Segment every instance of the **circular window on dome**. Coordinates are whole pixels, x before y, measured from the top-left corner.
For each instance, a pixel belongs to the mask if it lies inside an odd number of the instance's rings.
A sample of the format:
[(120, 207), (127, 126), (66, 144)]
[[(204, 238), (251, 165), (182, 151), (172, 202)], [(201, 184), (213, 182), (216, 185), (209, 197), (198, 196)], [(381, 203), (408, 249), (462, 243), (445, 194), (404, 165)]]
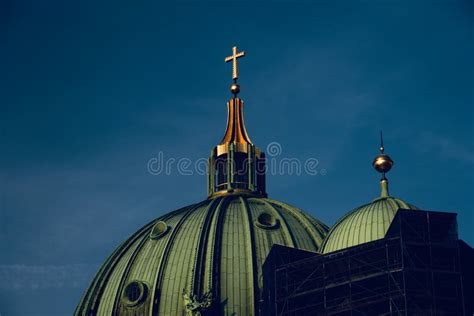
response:
[(274, 229), (279, 227), (279, 220), (269, 213), (263, 212), (258, 217), (255, 223), (258, 227), (266, 229)]
[(153, 227), (150, 233), (150, 238), (154, 239), (158, 239), (164, 236), (168, 232), (169, 228), (165, 221), (158, 221)]
[(132, 307), (137, 305), (145, 301), (147, 296), (147, 287), (145, 283), (138, 281), (131, 281), (125, 288), (123, 294), (123, 299), (126, 305)]

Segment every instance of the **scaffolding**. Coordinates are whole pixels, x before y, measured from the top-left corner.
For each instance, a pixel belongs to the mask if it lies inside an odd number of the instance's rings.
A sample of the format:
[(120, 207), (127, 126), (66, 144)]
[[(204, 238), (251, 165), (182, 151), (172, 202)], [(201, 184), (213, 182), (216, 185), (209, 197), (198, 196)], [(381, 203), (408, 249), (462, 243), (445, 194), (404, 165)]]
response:
[(459, 242), (457, 234), (456, 214), (423, 211), (399, 210), (392, 223), (384, 239), (379, 240), (324, 255), (315, 254), (275, 245), (264, 265), (264, 315), (461, 315), (466, 314), (464, 303)]

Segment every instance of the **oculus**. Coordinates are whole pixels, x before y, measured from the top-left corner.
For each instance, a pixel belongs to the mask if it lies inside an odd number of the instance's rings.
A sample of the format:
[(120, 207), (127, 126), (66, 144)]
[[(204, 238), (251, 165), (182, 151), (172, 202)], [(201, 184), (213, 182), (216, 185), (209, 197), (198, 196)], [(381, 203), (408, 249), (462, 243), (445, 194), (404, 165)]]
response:
[(275, 229), (279, 227), (279, 220), (272, 215), (266, 212), (262, 212), (258, 217), (255, 223), (257, 227), (259, 227), (265, 229)]
[(131, 281), (125, 288), (123, 292), (123, 300), (126, 305), (130, 307), (132, 307), (136, 306), (140, 304), (146, 300), (147, 296), (148, 289), (145, 283), (138, 281)]
[(163, 221), (158, 221), (153, 227), (150, 233), (150, 238), (153, 239), (158, 239), (166, 235), (169, 229), (168, 225)]

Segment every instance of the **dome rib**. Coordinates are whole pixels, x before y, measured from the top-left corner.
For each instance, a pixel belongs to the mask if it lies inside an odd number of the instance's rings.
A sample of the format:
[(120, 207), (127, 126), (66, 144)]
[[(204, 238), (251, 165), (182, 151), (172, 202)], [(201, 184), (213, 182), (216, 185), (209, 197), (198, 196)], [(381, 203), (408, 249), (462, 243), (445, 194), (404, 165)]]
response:
[(228, 211), (228, 207), (231, 201), (231, 197), (225, 196), (219, 206), (219, 211), (217, 215), (214, 236), (215, 241), (214, 245), (211, 275), (212, 279), (211, 288), (219, 305), (220, 305), (221, 293), (220, 294), (221, 280), (221, 269), (222, 271), (221, 263), (223, 259), (222, 253), (221, 249), (223, 248), (223, 225), (225, 217)]
[[(378, 223), (378, 227), (377, 236), (384, 236), (392, 220), (392, 219), (389, 214), (389, 209), (387, 204), (383, 203), (382, 205), (382, 209), (380, 221)], [(398, 209), (401, 207), (397, 206), (393, 209)]]
[[(138, 255), (147, 241), (146, 235), (141, 237), (141, 239), (137, 241), (137, 244), (135, 248), (131, 254), (130, 258), (125, 266), (124, 271), (122, 274), (128, 276), (126, 277), (121, 279), (119, 283), (117, 288), (117, 292), (115, 296), (115, 302), (114, 300), (113, 310), (117, 309), (120, 303), (120, 300), (122, 296), (121, 294), (124, 288), (129, 275), (132, 268), (132, 266), (136, 259)], [(144, 231), (148, 231), (148, 228), (147, 230)]]
[[(364, 216), (363, 215), (363, 213), (361, 213), (357, 216), (351, 217), (347, 224), (344, 228), (342, 232), (342, 237), (340, 241), (340, 247), (345, 247), (348, 239), (351, 232), (351, 227), (353, 227), (354, 226), (356, 221), (358, 221), (358, 217)], [(361, 236), (357, 236), (358, 239)]]
[[(379, 229), (384, 224), (380, 225), (379, 224), (379, 218), (382, 213), (379, 209), (383, 209), (384, 205), (384, 203), (380, 204), (378, 203), (374, 204), (374, 203), (370, 205), (370, 208), (366, 209), (367, 214), (368, 212), (367, 218), (370, 214), (370, 221), (371, 225), (369, 230), (368, 231), (368, 238), (366, 233), (366, 238), (359, 241), (358, 240), (358, 244), (364, 242), (368, 240), (372, 240), (379, 239), (378, 235)], [(358, 225), (363, 226), (364, 222), (360, 222)]]
[(150, 309), (151, 307), (152, 314), (155, 314), (155, 311), (159, 311), (162, 307), (162, 303), (158, 295), (163, 285), (163, 277), (170, 255), (171, 249), (178, 234), (183, 224), (192, 213), (195, 210), (204, 203), (199, 203), (193, 205), (189, 207), (184, 215), (180, 218), (175, 226), (172, 230), (169, 237), (167, 238), (165, 247), (161, 256), (156, 275), (155, 280), (156, 280), (154, 286), (153, 285), (152, 301), (157, 303), (155, 304), (151, 304)]
[(219, 203), (219, 198), (211, 201), (206, 210), (206, 215), (203, 226), (200, 233), (198, 247), (197, 246), (198, 251), (196, 252), (194, 260), (196, 268), (194, 272), (194, 278), (191, 279), (190, 285), (190, 289), (192, 289), (193, 293), (203, 295), (204, 284), (205, 280), (204, 270), (206, 265), (205, 263), (207, 259), (206, 253), (207, 245), (209, 239), (210, 231), (210, 227), (212, 220), (214, 216)]
[[(169, 256), (164, 268), (163, 275), (160, 284), (159, 288), (161, 299), (165, 304), (160, 304), (158, 310), (158, 314), (172, 315), (176, 314), (183, 308), (184, 302), (184, 291), (189, 292), (186, 294), (195, 294), (190, 292), (189, 285), (192, 274), (192, 270), (195, 269), (193, 258), (197, 248), (198, 238), (201, 227), (204, 221), (209, 201), (206, 201), (190, 213), (188, 218), (182, 223), (169, 251)], [(163, 297), (162, 293), (166, 293)]]
[(255, 243), (255, 234), (253, 224), (250, 213), (250, 208), (247, 201), (246, 201), (241, 197), (239, 197), (243, 210), (243, 216), (245, 219), (246, 228), (245, 231), (249, 233), (244, 235), (249, 236), (246, 239), (246, 250), (247, 248), (246, 266), (249, 272), (251, 273), (247, 273), (249, 285), (251, 285), (249, 288), (249, 293), (251, 305), (249, 309), (254, 314), (258, 303), (255, 293), (258, 289), (258, 274), (256, 266), (257, 266), (255, 252), (256, 254)]
[[(360, 221), (362, 217), (367, 216), (368, 215), (363, 212), (359, 212), (359, 213), (349, 219), (344, 231), (343, 237), (340, 242), (340, 247), (347, 247), (347, 242), (351, 237), (354, 241), (355, 239), (360, 240), (361, 236), (359, 235), (366, 232), (356, 231), (358, 230), (353, 230), (352, 227), (356, 226), (359, 221)], [(351, 234), (352, 232), (352, 236), (350, 236)]]
[(207, 246), (207, 255), (208, 257), (205, 263), (204, 277), (203, 278), (206, 282), (204, 283), (203, 292), (211, 292), (214, 298), (218, 298), (218, 279), (214, 276), (218, 275), (220, 269), (219, 264), (221, 259), (220, 252), (221, 238), (222, 234), (220, 232), (219, 227), (222, 227), (222, 222), (223, 212), (225, 212), (225, 206), (228, 201), (224, 198), (217, 198), (218, 203), (211, 219), (209, 230)]

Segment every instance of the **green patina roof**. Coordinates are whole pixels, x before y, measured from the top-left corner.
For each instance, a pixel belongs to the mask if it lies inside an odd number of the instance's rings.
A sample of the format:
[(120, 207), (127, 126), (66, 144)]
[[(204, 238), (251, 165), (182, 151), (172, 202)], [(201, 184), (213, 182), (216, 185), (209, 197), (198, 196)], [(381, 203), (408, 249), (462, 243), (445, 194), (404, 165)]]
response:
[(296, 208), (274, 200), (241, 195), (230, 195), (207, 200), (178, 210), (165, 215), (143, 227), (115, 250), (100, 269), (78, 306), (75, 315), (174, 315), (197, 314), (201, 310), (215, 311), (225, 315), (253, 315), (258, 314), (262, 288), (262, 265), (272, 245), (279, 244), (311, 251), (318, 251), (328, 229), (325, 225)]
[(408, 209), (416, 209), (418, 208), (397, 198), (385, 196), (375, 200), (370, 203), (357, 208), (347, 214), (343, 217), (332, 227), (323, 243), (321, 250), (322, 253), (328, 253), (376, 240), (380, 239), (384, 237), (396, 213), (399, 208)]

